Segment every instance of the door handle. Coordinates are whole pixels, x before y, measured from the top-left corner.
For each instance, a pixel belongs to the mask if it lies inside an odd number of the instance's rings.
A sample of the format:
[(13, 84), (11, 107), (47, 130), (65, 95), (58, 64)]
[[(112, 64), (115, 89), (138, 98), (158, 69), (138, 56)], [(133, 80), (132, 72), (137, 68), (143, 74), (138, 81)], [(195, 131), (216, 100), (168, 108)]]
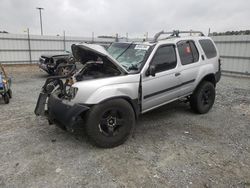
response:
[(181, 75), (181, 73), (175, 73), (175, 75), (176, 77)]

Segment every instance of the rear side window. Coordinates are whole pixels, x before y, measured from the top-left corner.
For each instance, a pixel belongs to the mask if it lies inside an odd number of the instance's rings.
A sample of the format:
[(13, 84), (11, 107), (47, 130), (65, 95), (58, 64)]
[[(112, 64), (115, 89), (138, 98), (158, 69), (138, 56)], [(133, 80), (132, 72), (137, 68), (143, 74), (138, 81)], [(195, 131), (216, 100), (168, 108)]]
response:
[(211, 40), (207, 39), (201, 39), (203, 40), (199, 40), (199, 42), (207, 58), (209, 59), (217, 56), (216, 48), (215, 47)]
[(197, 49), (193, 41), (183, 41), (179, 42), (177, 46), (178, 48), (178, 50), (180, 57), (182, 65), (185, 65), (193, 63), (198, 62), (199, 58), (199, 54)]
[(176, 55), (174, 46), (170, 45), (166, 46), (159, 47), (153, 59), (153, 63), (156, 67), (156, 72), (160, 72), (172, 69), (176, 67), (177, 63)]

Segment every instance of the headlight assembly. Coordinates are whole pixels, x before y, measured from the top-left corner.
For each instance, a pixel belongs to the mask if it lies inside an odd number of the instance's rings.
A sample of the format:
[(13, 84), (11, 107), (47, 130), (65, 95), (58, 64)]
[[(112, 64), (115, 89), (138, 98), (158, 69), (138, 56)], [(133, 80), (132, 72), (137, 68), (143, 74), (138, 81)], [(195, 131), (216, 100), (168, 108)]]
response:
[(75, 97), (78, 90), (78, 88), (74, 87), (70, 87), (68, 91), (68, 96), (71, 100), (72, 99)]

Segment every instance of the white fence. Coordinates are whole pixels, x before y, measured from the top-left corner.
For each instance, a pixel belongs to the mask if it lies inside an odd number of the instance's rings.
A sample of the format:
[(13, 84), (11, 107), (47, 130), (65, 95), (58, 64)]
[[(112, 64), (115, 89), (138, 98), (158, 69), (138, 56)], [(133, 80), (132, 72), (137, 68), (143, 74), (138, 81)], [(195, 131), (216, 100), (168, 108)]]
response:
[(11, 64), (33, 63), (37, 63), (41, 54), (54, 54), (58, 53), (59, 54), (65, 51), (65, 50), (69, 50), (72, 44), (82, 42), (86, 42), (102, 44), (110, 44), (116, 40), (112, 38), (93, 38), (75, 37), (65, 36), (67, 37), (57, 36), (52, 36), (26, 35), (4, 34), (0, 34), (0, 63)]
[(245, 74), (250, 74), (250, 35), (233, 35), (231, 36), (214, 36), (212, 37), (216, 44), (219, 50), (220, 55), (222, 60), (222, 70), (226, 72), (236, 73)]
[[(33, 63), (37, 63), (39, 58), (41, 54), (51, 54), (60, 53), (66, 50), (70, 49), (71, 44), (81, 42), (87, 42), (103, 44), (110, 44), (116, 40), (112, 38), (97, 38), (75, 37), (65, 36), (67, 37), (59, 36), (51, 36), (27, 35), (4, 34), (0, 33), (0, 63), (12, 64)], [(245, 74), (250, 74), (250, 35), (239, 35), (235, 36), (214, 36), (212, 37), (217, 45), (222, 59), (222, 70), (229, 72)], [(129, 39), (130, 42), (133, 39)]]

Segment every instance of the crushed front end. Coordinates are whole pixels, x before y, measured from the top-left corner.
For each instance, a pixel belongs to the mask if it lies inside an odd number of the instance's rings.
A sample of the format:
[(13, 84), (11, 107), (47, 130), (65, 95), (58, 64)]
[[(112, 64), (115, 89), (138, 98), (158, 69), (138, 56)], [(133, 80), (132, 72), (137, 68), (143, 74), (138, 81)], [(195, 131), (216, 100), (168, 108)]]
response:
[(71, 66), (71, 70), (69, 74), (65, 76), (57, 76), (49, 77), (46, 81), (39, 96), (36, 106), (35, 111), (36, 116), (46, 116), (51, 124), (55, 123), (61, 127), (70, 130), (74, 130), (74, 126), (81, 120), (81, 114), (89, 110), (89, 107), (82, 104), (72, 103), (71, 100), (77, 92), (77, 88), (72, 87), (73, 81), (71, 77), (75, 70), (75, 65), (66, 65)]
[[(57, 125), (61, 125), (67, 129), (74, 130), (73, 126), (78, 124), (78, 121), (82, 120), (82, 115), (90, 109), (88, 105), (92, 105), (96, 103), (88, 103), (86, 99), (91, 96), (91, 92), (95, 92), (98, 88), (98, 84), (108, 85), (112, 83), (101, 82), (101, 78), (107, 78), (116, 77), (127, 74), (127, 70), (123, 67), (114, 59), (109, 54), (102, 46), (94, 44), (81, 44), (77, 45), (72, 45), (72, 54), (74, 57), (75, 63), (71, 64), (59, 64), (57, 70), (65, 68), (69, 70), (66, 75), (58, 76), (52, 76), (47, 79), (45, 83), (39, 96), (35, 110), (35, 114), (39, 116), (47, 116), (50, 123), (56, 123)], [(96, 79), (96, 85), (90, 90), (85, 91), (84, 83)], [(76, 68), (76, 66), (79, 62), (82, 66), (82, 68)], [(77, 88), (73, 86), (78, 84), (82, 86)], [(118, 83), (115, 80), (114, 83)]]

